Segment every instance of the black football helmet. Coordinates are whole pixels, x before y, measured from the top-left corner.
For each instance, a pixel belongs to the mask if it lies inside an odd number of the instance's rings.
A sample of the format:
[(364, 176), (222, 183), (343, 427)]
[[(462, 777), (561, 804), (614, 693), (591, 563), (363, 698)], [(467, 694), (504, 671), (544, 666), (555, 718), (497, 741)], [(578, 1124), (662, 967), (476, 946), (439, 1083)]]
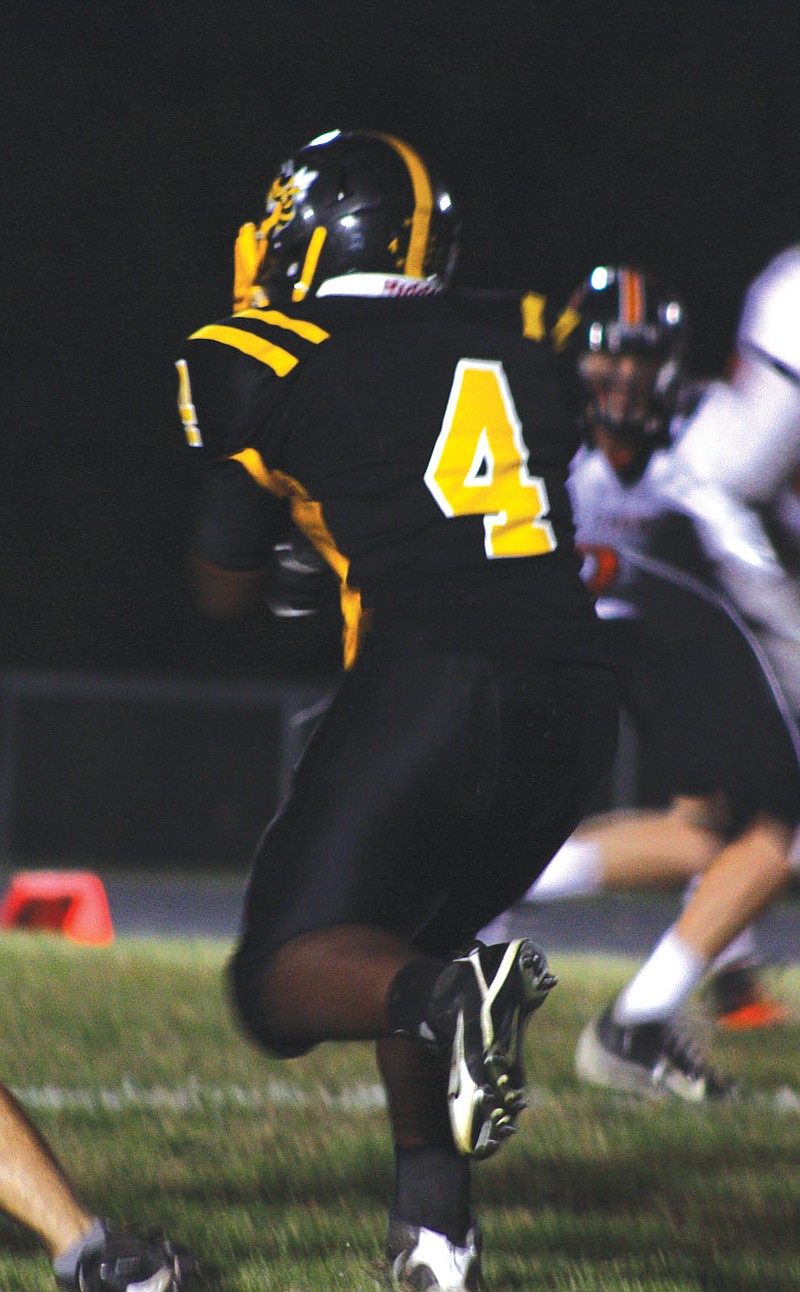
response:
[(583, 356), (605, 352), (610, 355), (637, 354), (656, 361), (657, 367), (647, 416), (635, 422), (616, 424), (605, 410), (592, 404), (592, 391), (588, 389), (591, 419), (616, 433), (665, 439), (683, 378), (688, 339), (688, 325), (685, 307), (681, 299), (656, 277), (629, 266), (603, 266), (595, 267), (572, 296), (570, 307), (580, 320), (571, 339), (580, 377)]
[(243, 226), (237, 242), (236, 309), (268, 302), (279, 307), (315, 296), (326, 280), (357, 272), (384, 275), (387, 280), (381, 295), (407, 295), (442, 290), (453, 276), (459, 248), (459, 221), (451, 197), (413, 148), (393, 135), (373, 131), (333, 131), (313, 139), (282, 165), (267, 191), (265, 219), (258, 225)]

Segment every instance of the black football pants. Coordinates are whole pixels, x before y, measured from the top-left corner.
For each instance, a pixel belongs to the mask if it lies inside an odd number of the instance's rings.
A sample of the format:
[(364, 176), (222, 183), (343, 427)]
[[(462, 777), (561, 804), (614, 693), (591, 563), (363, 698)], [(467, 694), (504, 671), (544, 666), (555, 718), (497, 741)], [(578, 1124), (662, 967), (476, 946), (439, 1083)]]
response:
[(427, 954), (447, 959), (467, 948), (477, 931), (523, 894), (584, 815), (598, 781), (612, 760), (617, 733), (617, 693), (613, 675), (598, 666), (562, 663), (512, 661), (472, 654), (412, 653), (376, 642), (368, 647), (315, 732), (296, 771), (292, 790), (258, 846), (246, 898), (243, 930), (232, 968), (236, 992), (245, 1013), (257, 996), (265, 967), (276, 949), (303, 933), (338, 925), (367, 924), (395, 932)]

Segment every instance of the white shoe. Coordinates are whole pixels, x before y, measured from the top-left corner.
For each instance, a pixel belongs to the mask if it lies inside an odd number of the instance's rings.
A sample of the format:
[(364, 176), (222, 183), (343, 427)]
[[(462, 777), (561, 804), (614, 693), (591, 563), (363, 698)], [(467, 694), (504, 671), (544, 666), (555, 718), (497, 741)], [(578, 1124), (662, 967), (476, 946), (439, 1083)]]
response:
[(467, 1233), (464, 1246), (456, 1246), (445, 1235), (424, 1227), (412, 1225), (393, 1218), (389, 1225), (386, 1254), (389, 1260), (391, 1287), (406, 1292), (485, 1292), (481, 1271), (481, 1237), (479, 1229), (476, 1225)]
[(586, 1025), (580, 1036), (575, 1055), (575, 1067), (578, 1077), (594, 1086), (650, 1097), (673, 1095), (691, 1103), (710, 1101), (735, 1101), (742, 1095), (735, 1083), (720, 1075), (706, 1062), (702, 1053), (685, 1030), (674, 1022), (651, 1022), (625, 1026), (615, 1023), (612, 1006), (608, 1006), (599, 1016)]

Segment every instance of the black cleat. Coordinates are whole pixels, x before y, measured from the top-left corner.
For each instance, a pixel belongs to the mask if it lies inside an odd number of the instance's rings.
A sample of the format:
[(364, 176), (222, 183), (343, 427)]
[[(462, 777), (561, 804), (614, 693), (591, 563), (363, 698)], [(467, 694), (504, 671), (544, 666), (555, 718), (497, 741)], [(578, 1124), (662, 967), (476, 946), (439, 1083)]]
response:
[(741, 1092), (735, 1084), (716, 1073), (705, 1061), (697, 1046), (672, 1022), (656, 1022), (627, 1026), (616, 1024), (611, 1006), (585, 1027), (579, 1039), (575, 1057), (575, 1068), (578, 1076), (594, 1086), (652, 1097), (670, 1094), (696, 1104), (707, 1100), (730, 1101), (737, 1099)]
[(544, 953), (526, 939), (492, 946), (477, 945), (466, 956), (455, 959), (438, 981), (432, 1003), (431, 1017), (439, 1049), (443, 1049), (450, 1065), (448, 1096), (451, 1127), (455, 1145), (461, 1153), (479, 1158), (489, 1157), (514, 1130), (515, 1119), (525, 1106), (522, 1052), (525, 1019), (540, 1006), (557, 980), (549, 971)]
[(790, 1012), (787, 1007), (770, 995), (763, 984), (760, 966), (751, 962), (740, 961), (724, 967), (710, 976), (703, 992), (712, 1015), (720, 1028), (730, 1031), (743, 1031), (760, 1030), (780, 1025), (790, 1020)]
[(60, 1282), (60, 1286), (79, 1292), (182, 1292), (201, 1287), (198, 1264), (188, 1251), (177, 1247), (160, 1234), (142, 1238), (109, 1233), (101, 1246), (93, 1248), (80, 1257), (74, 1279)]

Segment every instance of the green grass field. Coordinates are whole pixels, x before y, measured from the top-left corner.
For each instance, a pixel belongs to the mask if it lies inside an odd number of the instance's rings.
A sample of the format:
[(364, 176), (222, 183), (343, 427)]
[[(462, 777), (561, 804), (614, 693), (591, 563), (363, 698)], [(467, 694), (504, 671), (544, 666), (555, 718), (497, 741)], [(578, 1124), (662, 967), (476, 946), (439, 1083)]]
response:
[[(209, 1292), (374, 1292), (377, 1288), (392, 1160), (369, 1046), (329, 1046), (287, 1065), (261, 1057), (239, 1036), (229, 1016), (222, 972), (227, 948), (215, 942), (119, 941), (108, 949), (79, 948), (56, 936), (11, 933), (0, 936), (4, 1008), (0, 1073), (21, 1098), (58, 1152), (91, 1208), (118, 1224), (140, 1229), (160, 1225), (194, 1248), (207, 1266)], [(795, 1011), (796, 1024), (757, 1035), (714, 1038), (714, 1057), (753, 1088), (753, 1097), (738, 1107), (693, 1109), (673, 1102), (645, 1106), (584, 1089), (572, 1076), (572, 1052), (583, 1022), (630, 974), (631, 961), (554, 955), (560, 985), (528, 1028), (528, 1064), (531, 1104), (513, 1141), (495, 1158), (476, 1167), (476, 1201), (486, 1238), (485, 1273), (491, 1292), (556, 1289), (776, 1292), (800, 1287), (800, 1077), (800, 969), (786, 970), (772, 984)], [(45, 1292), (53, 1287), (48, 1262), (33, 1238), (10, 1221), (0, 1220), (0, 1289), (4, 1292)]]

